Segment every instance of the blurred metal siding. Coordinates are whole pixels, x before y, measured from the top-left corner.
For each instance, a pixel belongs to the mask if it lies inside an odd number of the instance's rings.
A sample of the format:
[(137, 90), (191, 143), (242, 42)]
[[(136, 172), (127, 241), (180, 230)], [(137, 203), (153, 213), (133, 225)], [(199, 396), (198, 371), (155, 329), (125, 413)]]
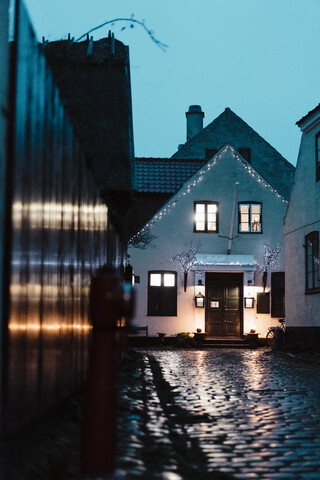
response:
[[(9, 432), (19, 427), (82, 385), (86, 371), (90, 330), (88, 315), (88, 296), (91, 275), (97, 267), (107, 262), (117, 268), (122, 258), (122, 249), (115, 230), (110, 227), (107, 208), (99, 199), (99, 195), (59, 98), (59, 92), (53, 84), (51, 74), (40, 51), (23, 2), (18, 1), (16, 7), (16, 25), (12, 56), (8, 158), (6, 242), (4, 259), (5, 293), (3, 357), (3, 383), (2, 388), (4, 429)], [(113, 243), (112, 256), (107, 257), (108, 241)]]

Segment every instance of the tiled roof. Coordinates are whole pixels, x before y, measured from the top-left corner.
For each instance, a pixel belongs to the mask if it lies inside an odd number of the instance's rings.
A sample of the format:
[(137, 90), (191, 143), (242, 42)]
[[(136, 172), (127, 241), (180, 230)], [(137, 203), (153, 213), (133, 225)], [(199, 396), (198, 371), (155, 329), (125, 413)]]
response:
[(208, 161), (204, 159), (179, 159), (157, 158), (135, 158), (136, 191), (141, 192), (164, 193), (173, 193), (176, 191)]

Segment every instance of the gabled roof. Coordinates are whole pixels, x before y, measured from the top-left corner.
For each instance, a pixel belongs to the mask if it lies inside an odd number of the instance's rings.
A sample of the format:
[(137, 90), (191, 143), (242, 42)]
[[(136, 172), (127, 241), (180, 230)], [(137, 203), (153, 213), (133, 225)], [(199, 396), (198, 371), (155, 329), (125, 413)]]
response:
[(205, 152), (206, 148), (216, 148), (218, 151), (224, 144), (229, 143), (233, 145), (236, 149), (243, 147), (248, 147), (251, 151), (251, 164), (277, 191), (287, 199), (289, 198), (295, 169), (293, 165), (287, 161), (284, 157), (229, 108), (226, 108), (220, 115), (207, 126), (183, 145), (179, 149), (171, 158), (175, 160), (189, 158), (205, 159)]
[(171, 196), (153, 216), (147, 222), (139, 232), (131, 238), (131, 243), (134, 243), (136, 238), (138, 238), (140, 234), (148, 229), (153, 224), (158, 221), (168, 213), (173, 210), (177, 203), (188, 193), (201, 182), (202, 182), (205, 176), (210, 170), (214, 168), (221, 159), (223, 160), (223, 156), (229, 152), (248, 173), (251, 178), (255, 178), (258, 183), (266, 187), (271, 192), (272, 192), (285, 203), (288, 203), (285, 197), (278, 191), (253, 167), (243, 158), (231, 144), (227, 143), (209, 160), (206, 160), (202, 167), (201, 167), (184, 183), (180, 189)]
[(167, 193), (173, 193), (178, 190), (181, 186), (205, 164), (207, 160), (201, 159), (177, 159), (177, 160), (165, 158), (135, 158), (136, 190), (139, 192)]

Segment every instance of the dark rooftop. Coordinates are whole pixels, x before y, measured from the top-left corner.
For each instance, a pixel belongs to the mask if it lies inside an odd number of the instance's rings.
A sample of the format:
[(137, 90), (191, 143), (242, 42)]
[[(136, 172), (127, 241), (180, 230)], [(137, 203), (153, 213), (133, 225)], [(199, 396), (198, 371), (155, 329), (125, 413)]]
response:
[(179, 159), (157, 158), (135, 158), (136, 190), (140, 192), (167, 193), (174, 193), (209, 160), (202, 159)]
[(313, 114), (317, 113), (320, 109), (320, 102), (315, 108), (311, 110), (304, 116), (299, 120), (296, 123), (297, 126), (298, 124), (299, 128), (303, 122), (310, 116)]
[(110, 33), (109, 37), (96, 41), (91, 39), (81, 42), (74, 42), (70, 40), (47, 42), (41, 45), (52, 73), (54, 82), (58, 87), (64, 107), (73, 125), (75, 134), (78, 139), (85, 156), (102, 191), (131, 191), (134, 176), (133, 143), (129, 54), (128, 47), (116, 39)]

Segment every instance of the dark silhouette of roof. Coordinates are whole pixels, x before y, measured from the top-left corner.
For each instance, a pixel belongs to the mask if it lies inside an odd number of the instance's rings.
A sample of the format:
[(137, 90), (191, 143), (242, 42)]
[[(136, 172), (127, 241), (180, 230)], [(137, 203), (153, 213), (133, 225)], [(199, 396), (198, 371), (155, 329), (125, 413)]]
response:
[(184, 144), (179, 149), (172, 157), (172, 160), (197, 158), (195, 159), (205, 159), (206, 148), (214, 148), (218, 150), (226, 143), (229, 143), (237, 149), (245, 147), (250, 148), (251, 152), (251, 164), (284, 198), (289, 199), (295, 169), (293, 165), (286, 160), (283, 156), (228, 107), (221, 114), (206, 127)]
[(300, 127), (303, 122), (310, 116), (310, 117), (319, 111), (320, 111), (320, 105), (319, 103), (316, 107), (311, 110), (299, 120), (296, 122), (296, 126), (297, 125)]
[(135, 158), (136, 191), (141, 192), (166, 193), (174, 193), (192, 176), (206, 163), (206, 160), (200, 159), (183, 159), (153, 158)]

